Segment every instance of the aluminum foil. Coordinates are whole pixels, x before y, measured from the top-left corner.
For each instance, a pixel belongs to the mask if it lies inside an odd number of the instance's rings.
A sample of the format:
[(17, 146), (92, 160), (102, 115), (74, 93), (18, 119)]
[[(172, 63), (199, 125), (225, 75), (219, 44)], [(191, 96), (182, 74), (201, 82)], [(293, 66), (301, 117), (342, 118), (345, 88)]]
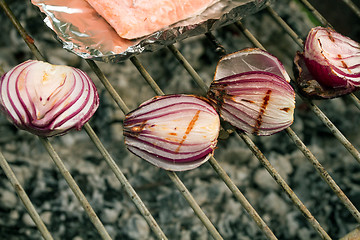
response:
[(192, 36), (199, 35), (239, 20), (247, 15), (257, 12), (264, 7), (268, 0), (217, 0), (199, 15), (184, 20), (176, 23), (166, 28), (139, 39), (131, 40), (121, 38), (109, 24), (84, 0), (32, 0), (32, 3), (35, 5), (45, 14), (44, 21), (48, 27), (54, 31), (58, 38), (62, 43), (64, 48), (74, 53), (83, 58), (108, 62), (118, 62), (145, 51), (154, 51), (162, 47)]

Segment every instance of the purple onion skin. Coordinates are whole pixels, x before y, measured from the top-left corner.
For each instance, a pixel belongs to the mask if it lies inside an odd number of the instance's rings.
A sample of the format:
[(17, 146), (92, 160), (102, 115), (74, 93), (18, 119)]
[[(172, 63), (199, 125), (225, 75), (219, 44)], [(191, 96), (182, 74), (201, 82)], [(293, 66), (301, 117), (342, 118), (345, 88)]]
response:
[(124, 129), (125, 143), (129, 151), (149, 162), (154, 165), (167, 170), (176, 171), (183, 171), (195, 168), (207, 161), (213, 153), (216, 145), (220, 127), (220, 120), (218, 115), (214, 108), (210, 105), (206, 99), (191, 95), (180, 95), (169, 95), (156, 97), (147, 101), (131, 112), (127, 114), (124, 123)]
[(329, 28), (315, 27), (309, 32), (304, 45), (304, 54), (305, 63), (309, 71), (319, 84), (326, 88), (340, 89), (341, 92), (347, 92), (342, 89), (350, 88), (353, 90), (360, 86), (360, 44), (345, 36), (344, 36)]
[(89, 77), (86, 73), (78, 69), (66, 66), (54, 65), (40, 61), (33, 60), (29, 60), (16, 66), (1, 77), (0, 84), (0, 108), (12, 123), (20, 129), (22, 129), (42, 137), (49, 137), (58, 135), (62, 135), (73, 129), (80, 130), (83, 125), (90, 119), (97, 109), (99, 105), (99, 97), (95, 86)]
[(274, 134), (290, 126), (293, 121), (293, 114), (295, 106), (295, 94), (293, 89), (289, 83), (283, 78), (271, 73), (259, 71), (247, 72), (226, 77), (217, 81), (212, 82), (208, 93), (208, 97), (213, 103), (221, 117), (235, 127), (248, 133), (262, 136)]
[(297, 52), (297, 53), (294, 59), (294, 67), (295, 83), (299, 93), (304, 96), (310, 99), (315, 99), (319, 100), (324, 99), (329, 99), (339, 97), (351, 93), (355, 91), (359, 88), (352, 85), (348, 85), (344, 87), (333, 88), (325, 87), (319, 83), (316, 79), (310, 72), (305, 63), (305, 59), (304, 58), (303, 53)]

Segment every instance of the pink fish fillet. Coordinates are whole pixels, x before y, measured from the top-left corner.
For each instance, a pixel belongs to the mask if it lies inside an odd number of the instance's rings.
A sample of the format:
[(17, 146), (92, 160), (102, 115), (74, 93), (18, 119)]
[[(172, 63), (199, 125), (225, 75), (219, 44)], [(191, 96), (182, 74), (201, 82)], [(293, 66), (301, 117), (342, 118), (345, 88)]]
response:
[(177, 22), (199, 14), (214, 2), (214, 0), (86, 0), (116, 31), (120, 37), (128, 39), (134, 39), (142, 37), (167, 27)]

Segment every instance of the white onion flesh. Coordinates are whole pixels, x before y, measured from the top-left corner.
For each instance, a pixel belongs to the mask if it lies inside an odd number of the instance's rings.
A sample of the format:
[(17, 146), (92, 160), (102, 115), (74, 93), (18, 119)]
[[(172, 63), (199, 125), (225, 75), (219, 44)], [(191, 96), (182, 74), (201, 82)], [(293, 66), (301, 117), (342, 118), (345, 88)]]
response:
[(227, 55), (222, 58), (217, 65), (215, 74), (214, 81), (216, 81), (225, 77), (251, 71), (259, 71), (272, 73), (278, 76), (284, 78), (288, 82), (290, 82), (290, 78), (285, 69), (283, 65), (276, 57), (265, 51), (258, 48), (249, 48), (233, 53)]
[(195, 168), (207, 161), (212, 154), (216, 145), (220, 127), (220, 122), (218, 114), (215, 110), (205, 99), (190, 95), (183, 95), (169, 95), (156, 97), (142, 104), (138, 108), (126, 115), (124, 122), (124, 129), (125, 143), (131, 152), (156, 166), (167, 170), (178, 171), (183, 171)]
[(99, 102), (98, 94), (94, 84), (86, 73), (78, 69), (66, 66), (58, 65), (53, 65), (45, 62), (33, 60), (30, 60), (18, 65), (2, 76), (0, 84), (0, 105), (2, 110), (15, 125), (20, 128), (40, 136), (46, 137), (64, 134), (71, 129), (75, 129), (79, 130), (90, 118), (98, 108)]

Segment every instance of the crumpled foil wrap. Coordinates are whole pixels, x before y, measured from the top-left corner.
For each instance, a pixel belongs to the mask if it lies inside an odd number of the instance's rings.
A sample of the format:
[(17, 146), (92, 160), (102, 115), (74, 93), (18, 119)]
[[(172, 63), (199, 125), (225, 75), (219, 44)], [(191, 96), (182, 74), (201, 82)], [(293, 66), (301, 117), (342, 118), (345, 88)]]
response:
[(133, 40), (121, 38), (109, 24), (84, 0), (32, 0), (32, 4), (36, 5), (45, 15), (44, 21), (48, 27), (54, 31), (58, 38), (62, 43), (64, 48), (74, 53), (83, 58), (107, 62), (118, 62), (140, 53), (147, 51), (154, 51), (162, 47), (192, 36), (199, 35), (234, 22), (241, 19), (247, 15), (255, 13), (264, 7), (268, 0), (218, 0), (199, 15), (176, 23), (167, 28), (153, 33), (145, 37)]

